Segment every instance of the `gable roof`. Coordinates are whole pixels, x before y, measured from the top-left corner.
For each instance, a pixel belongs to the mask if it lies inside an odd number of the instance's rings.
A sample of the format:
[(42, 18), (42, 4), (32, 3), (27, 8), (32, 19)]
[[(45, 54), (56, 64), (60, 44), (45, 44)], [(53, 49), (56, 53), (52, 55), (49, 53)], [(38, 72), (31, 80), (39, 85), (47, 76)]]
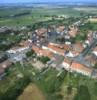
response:
[(73, 62), (71, 66), (72, 69), (74, 70), (78, 70), (88, 73), (92, 73), (93, 69), (85, 66), (79, 63), (75, 62)]
[(47, 32), (47, 29), (45, 28), (39, 28), (41, 29), (37, 29), (36, 32), (37, 35), (40, 36)]

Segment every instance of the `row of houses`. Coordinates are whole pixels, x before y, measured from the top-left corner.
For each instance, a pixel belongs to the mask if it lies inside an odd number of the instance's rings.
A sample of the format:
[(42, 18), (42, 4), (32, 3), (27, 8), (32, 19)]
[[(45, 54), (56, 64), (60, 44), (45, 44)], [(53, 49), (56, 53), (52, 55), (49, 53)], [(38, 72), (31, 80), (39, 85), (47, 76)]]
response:
[(88, 67), (84, 65), (79, 63), (66, 58), (65, 57), (63, 64), (62, 62), (63, 69), (64, 67), (67, 71), (72, 72), (77, 72), (84, 75), (94, 78), (97, 78), (97, 72), (94, 68)]

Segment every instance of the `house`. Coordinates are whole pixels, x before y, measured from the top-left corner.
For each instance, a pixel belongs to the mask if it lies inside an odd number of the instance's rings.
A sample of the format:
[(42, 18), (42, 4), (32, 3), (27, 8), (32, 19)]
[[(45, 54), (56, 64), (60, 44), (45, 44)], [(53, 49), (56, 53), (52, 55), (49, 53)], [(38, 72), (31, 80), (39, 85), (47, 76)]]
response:
[(70, 57), (75, 57), (79, 55), (84, 49), (83, 45), (81, 44), (83, 43), (78, 42), (74, 44), (72, 44), (72, 45), (69, 50), (69, 51), (65, 53), (65, 56)]
[(73, 51), (69, 51), (65, 53), (65, 56), (68, 57), (75, 57), (79, 55), (79, 53), (75, 51), (71, 50)]
[(71, 71), (73, 72), (77, 72), (84, 75), (89, 76), (91, 76), (93, 71), (93, 69), (83, 65), (77, 62), (73, 62), (71, 65)]
[(92, 17), (88, 19), (90, 22), (97, 22), (97, 17)]
[(87, 35), (87, 39), (86, 42), (89, 46), (92, 42), (93, 40), (93, 32), (91, 31), (89, 31)]
[(30, 31), (29, 33), (28, 31), (28, 35), (31, 39), (32, 35), (32, 31)]
[(30, 47), (32, 43), (32, 40), (28, 39), (29, 40), (22, 40), (19, 44), (20, 47)]
[(56, 25), (50, 25), (47, 30), (49, 31), (47, 32), (54, 32), (56, 29)]
[(68, 71), (70, 70), (70, 65), (71, 67), (72, 61), (69, 59), (65, 58), (62, 64), (63, 68)]
[(51, 45), (56, 46), (60, 46), (60, 44), (51, 42), (48, 43)]
[(97, 70), (94, 69), (91, 76), (93, 77), (91, 78), (97, 79)]
[(41, 37), (42, 36), (46, 33), (47, 33), (47, 29), (45, 28), (41, 28), (36, 30), (35, 29), (36, 34)]
[(56, 54), (58, 54), (64, 56), (66, 51), (70, 50), (70, 46), (68, 45), (63, 44), (63, 45), (51, 43), (49, 43), (48, 46), (42, 46), (42, 49), (45, 49), (50, 51)]
[(66, 33), (65, 38), (66, 40), (70, 40), (70, 36), (67, 34)]
[(50, 58), (54, 57), (53, 56), (53, 53), (51, 51), (45, 50), (41, 49), (43, 50), (39, 50), (41, 51), (39, 52), (41, 56), (46, 56)]
[(72, 25), (76, 26), (79, 26), (81, 23), (80, 19), (79, 21), (76, 22)]
[(53, 54), (52, 59), (51, 59), (49, 63), (48, 61), (48, 65), (50, 65), (52, 67), (57, 69), (58, 70), (59, 70), (63, 67), (61, 65), (64, 59), (64, 56), (56, 54)]
[(61, 35), (65, 34), (64, 33), (65, 27), (66, 26), (62, 25), (56, 28), (56, 32)]
[(39, 51), (42, 49), (37, 46), (33, 45), (32, 47), (32, 51), (33, 49), (34, 51), (37, 55), (40, 55)]
[(22, 61), (25, 59), (26, 59), (26, 54), (21, 53), (18, 53), (14, 54), (10, 56), (10, 60), (14, 63)]
[(80, 42), (78, 42), (72, 45), (72, 50), (76, 52), (81, 53), (84, 49), (83, 44)]
[(70, 36), (71, 37), (76, 37), (76, 36), (78, 33), (78, 28), (73, 26), (69, 26), (69, 30), (68, 33)]
[(92, 68), (97, 62), (97, 57), (95, 55), (91, 54), (92, 55), (86, 55), (88, 56), (84, 57), (85, 61), (87, 61), (87, 62)]
[(65, 50), (57, 46), (52, 45), (48, 44), (48, 49), (52, 52), (56, 54), (59, 54), (64, 56)]
[(71, 45), (71, 42), (70, 41), (66, 41), (65, 44), (67, 45)]
[(26, 58), (26, 54), (30, 49), (28, 45), (26, 46), (21, 47), (23, 46), (20, 47), (14, 47), (7, 51), (6, 52), (7, 55), (11, 61), (15, 63), (15, 62), (20, 61)]
[(28, 51), (29, 50), (29, 46), (28, 45), (24, 47), (14, 47), (7, 51), (6, 51), (8, 54), (12, 54), (21, 53), (25, 52), (24, 53)]
[(83, 47), (85, 48), (90, 45), (90, 41), (89, 40), (85, 40), (85, 44), (84, 42)]
[(79, 42), (78, 42), (74, 44), (72, 44), (72, 45), (68, 51), (68, 52), (65, 53), (65, 56), (68, 57), (75, 57), (79, 55), (84, 49), (83, 44)]
[(43, 49), (38, 47), (34, 45), (33, 44), (32, 48), (38, 56), (46, 56), (50, 58), (52, 58), (53, 54), (52, 52), (46, 49)]
[(96, 56), (97, 56), (97, 46), (93, 49), (92, 53)]
[(74, 57), (74, 56), (71, 51), (66, 51), (65, 53), (65, 57)]
[(71, 47), (71, 46), (63, 44), (59, 44), (50, 42), (49, 45), (51, 45), (65, 50), (69, 50)]
[(88, 76), (91, 76), (93, 71), (93, 68), (90, 68), (81, 64), (77, 62), (72, 61), (67, 59), (64, 59), (64, 62), (62, 63), (63, 69), (64, 67), (67, 71), (80, 73), (80, 74)]

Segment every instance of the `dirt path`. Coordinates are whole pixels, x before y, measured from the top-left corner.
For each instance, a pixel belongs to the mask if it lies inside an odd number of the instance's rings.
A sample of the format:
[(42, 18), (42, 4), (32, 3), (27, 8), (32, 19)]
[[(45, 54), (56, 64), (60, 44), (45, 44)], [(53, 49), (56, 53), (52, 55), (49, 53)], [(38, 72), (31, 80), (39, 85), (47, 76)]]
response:
[(35, 84), (30, 84), (18, 98), (17, 100), (46, 100), (43, 94), (42, 93)]

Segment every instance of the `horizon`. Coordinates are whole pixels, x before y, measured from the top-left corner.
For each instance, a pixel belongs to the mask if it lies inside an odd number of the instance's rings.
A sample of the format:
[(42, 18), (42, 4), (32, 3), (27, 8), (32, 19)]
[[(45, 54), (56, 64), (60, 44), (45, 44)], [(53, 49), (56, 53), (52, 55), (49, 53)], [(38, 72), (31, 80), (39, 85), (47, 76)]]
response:
[(4, 1), (0, 1), (1, 5), (3, 2), (4, 4), (9, 3), (97, 3), (97, 1), (95, 0), (86, 0), (88, 1), (80, 0), (71, 0), (73, 1), (69, 0), (53, 0), (55, 1), (49, 0), (44, 1), (46, 0), (26, 0), (28, 1), (24, 0), (16, 0), (18, 1), (14, 0), (2, 0)]

